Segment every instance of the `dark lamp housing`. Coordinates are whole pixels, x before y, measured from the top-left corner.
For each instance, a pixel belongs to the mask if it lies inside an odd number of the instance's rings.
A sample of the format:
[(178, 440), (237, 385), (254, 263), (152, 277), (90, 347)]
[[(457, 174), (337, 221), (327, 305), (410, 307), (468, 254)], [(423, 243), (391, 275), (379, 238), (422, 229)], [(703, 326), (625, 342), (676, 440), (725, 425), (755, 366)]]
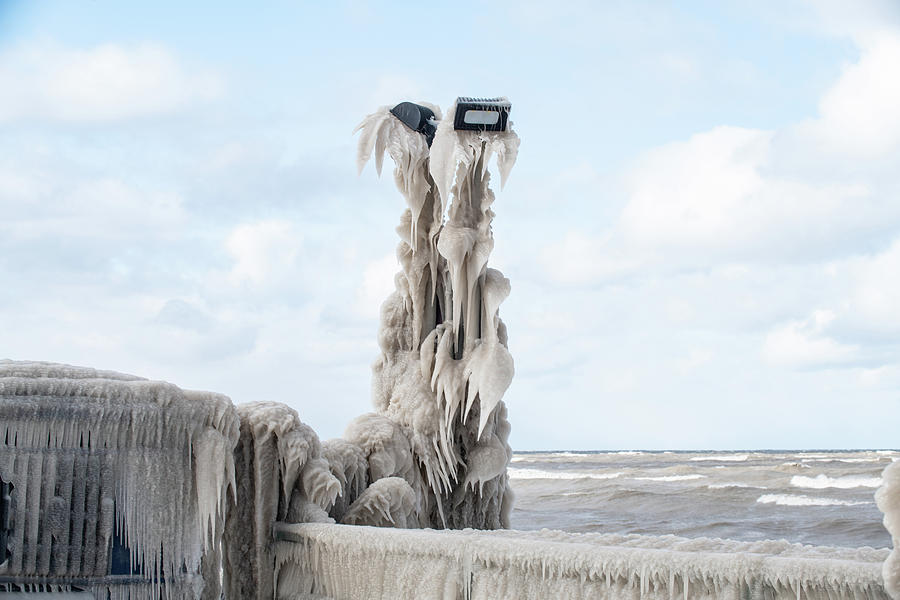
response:
[(485, 98), (459, 97), (457, 101), (457, 105), (454, 122), (454, 130), (493, 131), (506, 131), (509, 113), (511, 109), (511, 104), (505, 97)]
[(410, 102), (403, 102), (390, 109), (390, 113), (400, 120), (409, 128), (426, 136), (426, 140), (429, 147), (431, 146), (436, 130), (436, 124), (434, 112), (427, 107)]

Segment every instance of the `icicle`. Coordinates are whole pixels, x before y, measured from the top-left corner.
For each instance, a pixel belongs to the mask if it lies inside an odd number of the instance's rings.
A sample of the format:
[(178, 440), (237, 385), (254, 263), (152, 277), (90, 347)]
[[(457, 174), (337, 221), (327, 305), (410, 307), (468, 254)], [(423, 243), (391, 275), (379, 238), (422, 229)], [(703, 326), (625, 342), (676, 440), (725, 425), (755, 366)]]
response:
[[(179, 390), (173, 385), (105, 371), (45, 363), (0, 361), (0, 418), (4, 438), (13, 442), (4, 453), (14, 455), (23, 452), (33, 457), (18, 490), (27, 500), (19, 508), (37, 515), (48, 513), (52, 516), (34, 527), (26, 525), (28, 547), (35, 549), (49, 545), (48, 533), (64, 528), (55, 521), (72, 522), (71, 534), (56, 532), (69, 543), (54, 545), (54, 574), (92, 577), (105, 572), (109, 543), (115, 529), (130, 547), (132, 564), (142, 564), (143, 574), (153, 581), (145, 597), (158, 597), (161, 573), (198, 572), (203, 552), (217, 541), (227, 489), (234, 484), (231, 450), (238, 439), (238, 418), (230, 401), (221, 395)], [(27, 560), (23, 567), (32, 575), (51, 576), (47, 553), (38, 561)], [(52, 458), (42, 459), (44, 448), (53, 448)], [(37, 511), (41, 496), (46, 499)]]

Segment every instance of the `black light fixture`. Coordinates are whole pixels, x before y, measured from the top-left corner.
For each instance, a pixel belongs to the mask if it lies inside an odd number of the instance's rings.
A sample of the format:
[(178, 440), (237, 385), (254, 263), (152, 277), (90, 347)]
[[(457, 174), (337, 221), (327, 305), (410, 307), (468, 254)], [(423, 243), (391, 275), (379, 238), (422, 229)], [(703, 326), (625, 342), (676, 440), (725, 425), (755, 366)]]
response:
[(458, 97), (454, 123), (454, 130), (495, 131), (506, 131), (511, 104), (506, 97), (486, 98)]
[(435, 115), (433, 111), (427, 107), (410, 102), (402, 102), (390, 109), (390, 113), (396, 117), (408, 127), (414, 131), (424, 134), (429, 148), (433, 141), (436, 130), (436, 124)]

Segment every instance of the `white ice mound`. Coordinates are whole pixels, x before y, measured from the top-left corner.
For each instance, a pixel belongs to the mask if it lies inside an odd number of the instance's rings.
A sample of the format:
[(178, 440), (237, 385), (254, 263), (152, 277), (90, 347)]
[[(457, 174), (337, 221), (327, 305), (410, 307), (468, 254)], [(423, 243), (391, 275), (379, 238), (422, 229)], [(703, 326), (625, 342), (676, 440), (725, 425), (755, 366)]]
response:
[[(239, 418), (228, 397), (211, 393), (187, 391), (170, 384), (107, 371), (48, 363), (1, 361), (0, 369), (0, 478), (12, 485), (15, 499), (9, 561), (4, 574), (18, 576), (94, 578), (96, 590), (114, 590), (101, 579), (106, 576), (112, 537), (118, 534), (131, 551), (131, 560), (148, 582), (134, 589), (151, 598), (161, 592), (160, 578), (165, 573), (169, 595), (192, 597), (201, 590), (187, 582), (204, 568), (204, 574), (217, 573), (220, 567), (219, 551), (227, 500), (233, 501), (236, 487), (233, 452), (239, 433)], [(218, 595), (218, 575), (206, 578), (204, 594)]]
[(367, 413), (356, 418), (350, 423), (345, 431), (344, 438), (351, 443), (362, 449), (368, 463), (369, 481), (374, 482), (382, 478), (396, 476), (415, 481), (416, 471), (408, 439), (399, 424), (386, 417), (373, 413)]
[(884, 469), (882, 487), (878, 489), (875, 496), (878, 507), (884, 514), (883, 524), (892, 537), (893, 551), (884, 563), (882, 570), (885, 590), (889, 593), (894, 600), (900, 600), (900, 461), (895, 461)]
[(416, 506), (417, 502), (416, 494), (407, 481), (399, 477), (387, 477), (376, 481), (369, 486), (350, 507), (341, 523), (356, 525), (366, 525), (380, 527), (390, 527), (413, 528), (418, 526)]

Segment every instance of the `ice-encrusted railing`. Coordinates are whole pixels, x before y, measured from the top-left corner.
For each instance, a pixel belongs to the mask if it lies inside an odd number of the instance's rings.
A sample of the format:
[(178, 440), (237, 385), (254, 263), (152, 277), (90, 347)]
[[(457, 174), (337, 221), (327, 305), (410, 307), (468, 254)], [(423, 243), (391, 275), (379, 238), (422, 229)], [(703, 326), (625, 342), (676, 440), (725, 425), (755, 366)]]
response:
[(324, 524), (276, 525), (276, 598), (324, 597), (339, 600), (383, 598), (488, 598), (492, 599), (545, 598), (590, 599), (596, 598), (665, 599), (725, 598), (730, 599), (888, 599), (880, 574), (889, 550), (818, 547), (793, 544), (783, 541), (747, 542), (713, 539), (690, 539), (667, 536), (576, 534), (561, 532), (404, 530)]

